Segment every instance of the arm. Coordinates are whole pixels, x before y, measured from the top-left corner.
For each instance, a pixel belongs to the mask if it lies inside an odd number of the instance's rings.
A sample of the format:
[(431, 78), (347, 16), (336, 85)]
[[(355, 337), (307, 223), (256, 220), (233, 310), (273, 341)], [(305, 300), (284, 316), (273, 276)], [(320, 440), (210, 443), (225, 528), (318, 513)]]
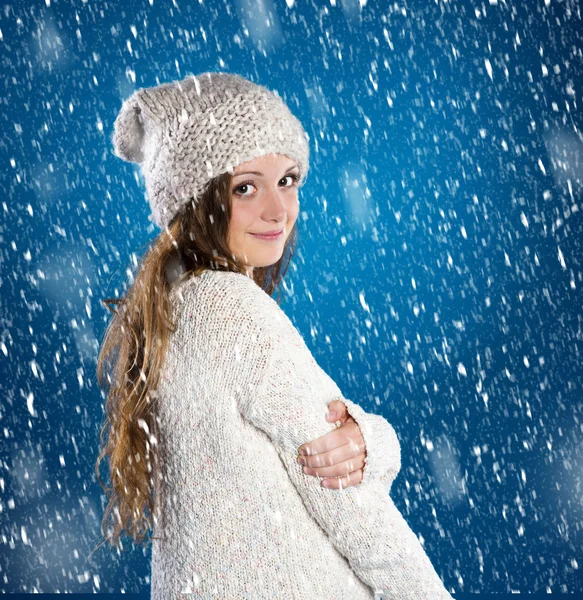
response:
[(200, 322), (204, 338), (212, 340), (207, 354), (216, 367), (210, 394), (216, 398), (223, 398), (236, 404), (244, 417), (269, 436), (307, 509), (360, 579), (376, 591), (381, 590), (390, 597), (434, 600), (451, 599), (419, 541), (394, 504), (381, 481), (373, 479), (356, 486), (341, 490), (323, 488), (316, 479), (305, 474), (296, 459), (299, 446), (334, 429), (334, 425), (321, 419), (321, 408), (308, 393), (310, 385), (305, 376), (294, 368), (294, 353), (299, 350), (285, 335), (285, 328), (278, 329), (273, 320), (274, 310), (262, 303), (261, 309), (272, 310), (258, 315), (256, 304), (264, 301), (252, 287), (257, 284), (239, 279), (224, 293), (211, 298), (214, 306)]
[(245, 417), (268, 435), (274, 444), (290, 478), (311, 515), (325, 531), (336, 548), (348, 561), (355, 574), (375, 591), (381, 590), (390, 597), (423, 600), (451, 599), (414, 532), (410, 528), (394, 504), (381, 480), (373, 479), (343, 490), (323, 489), (315, 478), (305, 475), (296, 459), (296, 448), (304, 442), (327, 432), (331, 425), (317, 420), (310, 408), (311, 399), (301, 392), (304, 385), (301, 375), (288, 367), (288, 357), (281, 351), (282, 345), (264, 340), (263, 352), (271, 354), (264, 376), (256, 393), (240, 397), (240, 408)]

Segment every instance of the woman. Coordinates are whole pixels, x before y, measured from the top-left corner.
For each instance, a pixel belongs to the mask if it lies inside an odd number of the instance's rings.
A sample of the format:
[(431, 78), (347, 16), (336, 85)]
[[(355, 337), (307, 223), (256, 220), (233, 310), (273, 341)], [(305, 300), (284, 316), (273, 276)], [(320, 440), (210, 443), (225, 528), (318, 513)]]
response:
[[(417, 539), (389, 497), (390, 486), (400, 467), (400, 447), (390, 423), (349, 401), (315, 361), (302, 338), (271, 295), (282, 280), (295, 247), (299, 191), (308, 171), (309, 148), (303, 127), (276, 94), (235, 74), (206, 73), (135, 92), (124, 104), (116, 120), (113, 140), (116, 156), (141, 164), (153, 220), (163, 231), (143, 259), (134, 282), (120, 305), (108, 328), (99, 359), (99, 382), (108, 387), (107, 421), (101, 434), (109, 433), (97, 463), (107, 455), (112, 486), (103, 523), (105, 536), (115, 544), (124, 530), (139, 542), (153, 525), (151, 598), (180, 598), (185, 593), (201, 598), (371, 599), (377, 591), (391, 598), (450, 598)], [(340, 411), (341, 418), (326, 416), (327, 409)]]

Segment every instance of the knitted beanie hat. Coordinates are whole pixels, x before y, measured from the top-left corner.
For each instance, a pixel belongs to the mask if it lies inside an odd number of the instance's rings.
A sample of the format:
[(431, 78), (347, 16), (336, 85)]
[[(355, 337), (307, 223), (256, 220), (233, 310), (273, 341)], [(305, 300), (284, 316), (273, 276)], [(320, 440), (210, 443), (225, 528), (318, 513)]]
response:
[(129, 162), (138, 163), (144, 176), (151, 213), (148, 219), (164, 230), (178, 212), (191, 200), (196, 200), (200, 196), (211, 179), (232, 169), (238, 165), (259, 156), (272, 153), (284, 154), (297, 161), (299, 169), (299, 186), (303, 184), (308, 171), (309, 155), (308, 135), (299, 121), (277, 94), (238, 75), (222, 72), (207, 72), (196, 76), (192, 75), (182, 80), (137, 90), (124, 103), (115, 121), (112, 139), (115, 155)]

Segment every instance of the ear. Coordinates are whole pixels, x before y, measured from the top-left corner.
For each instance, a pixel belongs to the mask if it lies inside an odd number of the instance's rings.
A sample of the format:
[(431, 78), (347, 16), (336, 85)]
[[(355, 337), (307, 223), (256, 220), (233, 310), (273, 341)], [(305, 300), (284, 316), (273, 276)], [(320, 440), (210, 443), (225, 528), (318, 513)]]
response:
[(136, 92), (124, 102), (114, 124), (114, 131), (112, 136), (112, 140), (115, 155), (129, 162), (140, 163), (144, 160), (144, 154), (143, 147), (145, 130), (144, 129), (143, 114), (138, 99), (138, 92)]

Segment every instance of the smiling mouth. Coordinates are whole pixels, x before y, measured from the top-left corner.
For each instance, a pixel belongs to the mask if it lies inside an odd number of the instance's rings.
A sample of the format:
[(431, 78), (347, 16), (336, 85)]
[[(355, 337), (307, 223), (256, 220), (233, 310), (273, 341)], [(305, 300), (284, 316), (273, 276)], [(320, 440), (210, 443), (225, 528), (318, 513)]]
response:
[(283, 229), (280, 230), (274, 233), (270, 233), (260, 234), (252, 233), (250, 234), (261, 239), (272, 240), (279, 239), (283, 234)]

